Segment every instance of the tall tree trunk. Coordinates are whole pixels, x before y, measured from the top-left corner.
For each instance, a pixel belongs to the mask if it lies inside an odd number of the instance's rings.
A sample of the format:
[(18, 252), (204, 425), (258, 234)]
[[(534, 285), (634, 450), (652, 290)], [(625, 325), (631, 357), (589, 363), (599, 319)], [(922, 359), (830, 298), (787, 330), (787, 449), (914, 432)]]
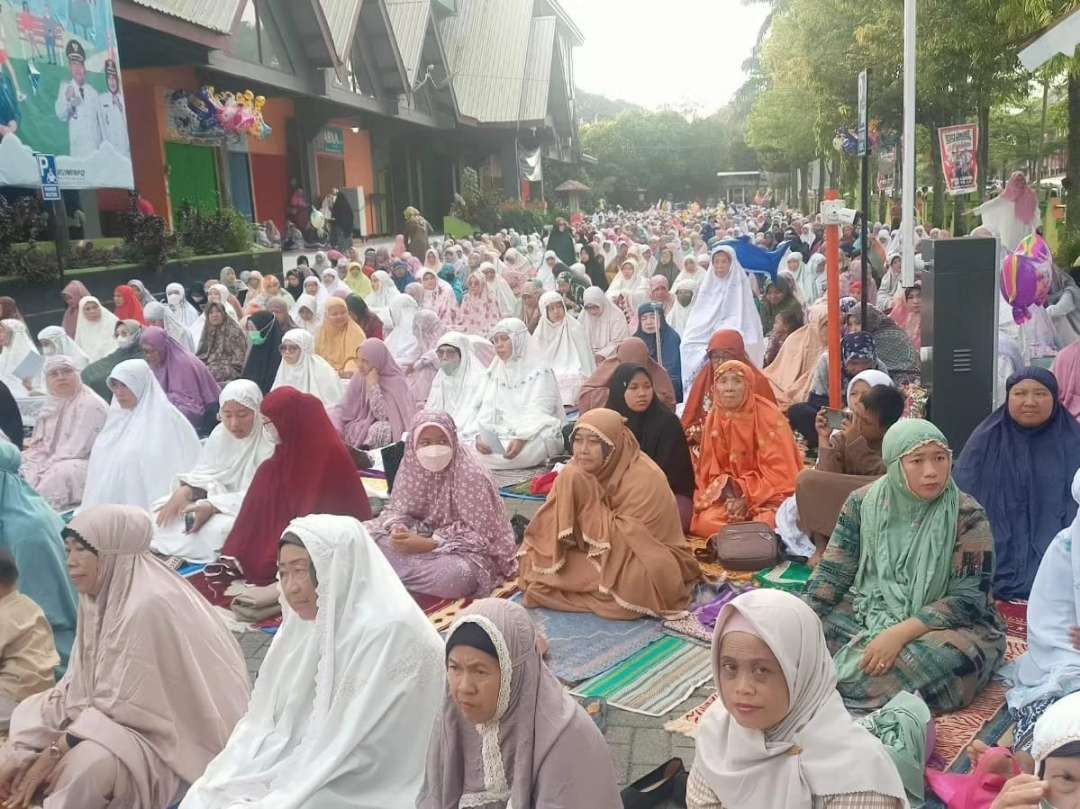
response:
[(827, 169), (827, 162), (825, 153), (820, 153), (818, 159), (818, 171), (817, 198), (819, 206), (824, 197), (824, 194), (826, 185), (825, 181), (825, 177)]
[(800, 167), (800, 210), (805, 213), (810, 211), (809, 196), (810, 170), (810, 164), (808, 163)]
[(944, 224), (945, 198), (945, 187), (938, 133), (939, 123), (931, 122), (927, 124), (930, 131), (932, 180), (933, 194), (932, 209), (930, 217), (932, 227), (942, 228)]
[(1080, 175), (1080, 77), (1075, 73), (1077, 65), (1073, 64), (1069, 72), (1067, 86), (1068, 110), (1067, 154), (1064, 187), (1066, 194), (1066, 237), (1064, 241), (1067, 251), (1064, 262), (1065, 266), (1071, 266), (1080, 251)]

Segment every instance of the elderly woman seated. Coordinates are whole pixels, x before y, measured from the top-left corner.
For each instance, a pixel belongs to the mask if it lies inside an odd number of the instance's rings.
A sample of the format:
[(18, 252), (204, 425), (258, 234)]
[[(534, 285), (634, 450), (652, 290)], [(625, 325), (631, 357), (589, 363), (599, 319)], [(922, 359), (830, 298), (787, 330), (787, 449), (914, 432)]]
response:
[(144, 356), (169, 400), (197, 429), (211, 428), (217, 411), (220, 386), (204, 363), (159, 327), (146, 327), (142, 332), (140, 340)]
[(485, 596), (517, 573), (515, 537), (492, 479), (469, 449), (461, 446), (453, 419), (445, 413), (424, 410), (411, 420), (405, 454), (395, 477), (390, 503), (367, 527), (408, 590), (448, 599)]
[(877, 709), (900, 691), (919, 692), (932, 710), (950, 711), (965, 707), (992, 678), (1005, 653), (1004, 623), (995, 609), (989, 586), (994, 568), (993, 538), (983, 509), (952, 481), (952, 455), (944, 436), (934, 425), (919, 419), (905, 419), (892, 426), (883, 441), (883, 456), (887, 470), (885, 477), (850, 495), (803, 597), (823, 620), (826, 639), (834, 656), (840, 692), (850, 709), (864, 711)]
[(45, 381), (49, 397), (34, 426), (34, 430), (23, 454), (22, 476), (56, 509), (62, 511), (73, 507), (81, 502), (85, 486), (88, 462), (93, 445), (106, 420), (109, 405), (82, 381), (75, 360), (66, 356), (50, 356), (45, 363)]
[(277, 544), (277, 573), (284, 598), (282, 626), (262, 664), (248, 710), (224, 747), (186, 794), (180, 809), (219, 809), (263, 805), (341, 809), (358, 806), (412, 809), (424, 778), (424, 760), (415, 747), (417, 736), (426, 739), (438, 712), (445, 682), (442, 644), (436, 631), (403, 587), (360, 523), (350, 517), (315, 514), (290, 521)]
[(493, 331), (492, 340), (496, 356), (487, 371), (487, 379), (479, 410), (476, 448), (488, 466), (497, 469), (527, 468), (545, 463), (550, 457), (563, 452), (564, 444), (561, 429), (565, 416), (555, 375), (529, 348), (530, 335), (523, 321), (510, 317), (499, 322)]
[(671, 615), (686, 609), (700, 571), (682, 531), (677, 503), (663, 472), (641, 449), (621, 415), (603, 408), (590, 411), (578, 423), (573, 434), (573, 459), (559, 474), (550, 495), (527, 529), (520, 557), (520, 583), (526, 605), (576, 612), (592, 612), (603, 617), (618, 619)]
[(703, 716), (696, 737), (696, 757), (687, 785), (687, 809), (751, 809), (810, 809), (814, 807), (897, 809), (908, 806), (902, 779), (883, 745), (849, 716), (836, 689), (836, 677), (818, 618), (799, 598), (781, 591), (762, 589), (740, 595), (721, 610), (716, 622), (711, 646), (715, 686), (720, 697)]
[(1050, 371), (1040, 368), (1028, 368), (1010, 376), (1006, 382), (1007, 400), (972, 433), (956, 463), (955, 484), (985, 507), (993, 535), (996, 561), (993, 585), (994, 594), (1001, 599), (1028, 599), (1040, 563), (1052, 538), (1071, 523), (1078, 510), (1069, 486), (1080, 464), (1080, 425), (1060, 402), (1057, 380)]
[(203, 597), (150, 554), (152, 526), (149, 516), (139, 508), (112, 505), (90, 508), (77, 515), (64, 531), (70, 577), (80, 595), (78, 629), (68, 672), (56, 687), (22, 701), (12, 715), (9, 741), (0, 754), (0, 799), (10, 806), (31, 806), (42, 791), (47, 809), (103, 809), (122, 806), (149, 809), (171, 805), (184, 785), (193, 782), (222, 748), (248, 701), (248, 676), (239, 645)]
[(198, 461), (192, 469), (179, 474), (170, 495), (155, 503), (156, 525), (152, 547), (156, 552), (196, 562), (211, 562), (215, 560), (231, 529), (249, 486), (262, 462), (273, 454), (276, 446), (259, 412), (264, 397), (257, 385), (250, 380), (237, 380), (226, 384), (220, 396), (219, 424), (201, 448)]
[(740, 361), (727, 361), (716, 372), (711, 397), (713, 406), (706, 416), (700, 432), (700, 454), (696, 462), (696, 488), (691, 533), (700, 536), (711, 536), (730, 523), (744, 521), (758, 521), (776, 527), (776, 511), (786, 498), (794, 493), (796, 478), (803, 466), (801, 454), (785, 419), (777, 406), (754, 391), (754, 375), (752, 369)]
[(568, 313), (563, 297), (558, 292), (549, 292), (540, 297), (541, 316), (537, 327), (531, 338), (529, 351), (554, 372), (559, 388), (562, 404), (572, 406), (577, 400), (582, 385), (595, 369), (595, 359), (584, 327)]
[(593, 809), (617, 809), (622, 806), (610, 753), (601, 732), (545, 665), (538, 647), (539, 638), (525, 608), (502, 599), (483, 599), (470, 606), (453, 625), (446, 640), (447, 689), (440, 719), (432, 733), (424, 785), (415, 805), (420, 809), (442, 809), (461, 806), (574, 807)]

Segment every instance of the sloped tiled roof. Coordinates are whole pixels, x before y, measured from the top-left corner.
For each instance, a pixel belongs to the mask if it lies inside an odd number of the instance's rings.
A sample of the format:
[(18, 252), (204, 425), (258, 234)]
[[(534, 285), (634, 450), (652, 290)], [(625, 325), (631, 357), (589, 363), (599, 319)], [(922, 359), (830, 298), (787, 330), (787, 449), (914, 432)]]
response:
[(134, 0), (137, 4), (216, 32), (230, 34), (233, 23), (246, 0)]
[(364, 0), (320, 0), (337, 57), (341, 63), (347, 63), (350, 57), (353, 38), (355, 34), (360, 12)]
[(413, 85), (417, 80), (417, 74), (423, 68), (419, 64), (431, 12), (429, 0), (385, 0), (387, 13), (403, 64), (405, 68), (409, 84)]

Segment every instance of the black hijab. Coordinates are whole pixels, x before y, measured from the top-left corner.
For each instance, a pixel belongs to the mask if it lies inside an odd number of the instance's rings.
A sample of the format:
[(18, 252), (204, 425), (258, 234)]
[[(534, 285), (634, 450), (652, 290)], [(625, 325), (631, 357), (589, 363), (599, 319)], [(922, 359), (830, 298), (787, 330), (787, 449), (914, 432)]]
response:
[(0, 381), (0, 427), (14, 446), (22, 451), (24, 435), (22, 418), (16, 401), (9, 388), (4, 383)]
[(609, 282), (607, 276), (605, 263), (603, 257), (597, 254), (595, 247), (591, 242), (584, 245), (583, 250), (588, 254), (589, 258), (585, 265), (586, 272), (592, 283), (603, 291), (607, 290)]
[(674, 494), (692, 497), (695, 489), (695, 480), (693, 466), (684, 431), (679, 418), (659, 401), (655, 394), (648, 408), (642, 413), (634, 413), (626, 404), (625, 393), (633, 378), (641, 372), (652, 380), (646, 367), (633, 363), (623, 363), (618, 366), (608, 383), (609, 393), (606, 407), (617, 412), (627, 419), (627, 426), (634, 435), (643, 451), (663, 470)]
[(252, 314), (248, 320), (266, 340), (260, 345), (251, 345), (241, 377), (254, 382), (259, 386), (264, 395), (269, 393), (274, 382), (281, 361), (280, 348), (283, 332), (273, 313), (264, 310)]

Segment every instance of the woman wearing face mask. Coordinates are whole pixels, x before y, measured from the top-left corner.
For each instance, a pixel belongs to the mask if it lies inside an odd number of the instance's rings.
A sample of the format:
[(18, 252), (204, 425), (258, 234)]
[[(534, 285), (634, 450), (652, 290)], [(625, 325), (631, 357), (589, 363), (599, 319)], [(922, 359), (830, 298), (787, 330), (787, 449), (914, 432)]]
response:
[(272, 389), (282, 358), (280, 351), (281, 342), (284, 333), (273, 314), (269, 312), (257, 312), (248, 319), (245, 326), (245, 333), (250, 347), (248, 351), (241, 377), (255, 382), (265, 396)]
[(783, 591), (762, 589), (740, 595), (721, 610), (713, 634), (712, 657), (715, 686), (720, 697), (703, 716), (696, 736), (697, 754), (687, 785), (686, 806), (691, 809), (820, 809), (827, 807), (899, 809), (908, 805), (900, 776), (881, 743), (851, 719), (836, 690), (836, 677), (817, 616), (796, 597)]
[[(66, 356), (51, 356), (45, 360), (45, 381), (49, 398), (34, 424), (34, 431), (23, 454), (22, 475), (56, 510), (63, 511), (81, 503), (91, 449), (106, 420), (108, 406), (103, 399), (82, 383), (77, 366)], [(63, 334), (61, 327), (51, 327)]]
[(283, 599), (283, 623), (261, 667), (246, 715), (241, 719), (225, 747), (188, 791), (181, 809), (218, 809), (257, 804), (326, 809), (346, 809), (359, 805), (392, 809), (412, 809), (423, 778), (423, 759), (401, 729), (410, 728), (426, 736), (436, 716), (444, 680), (439, 636), (355, 519), (317, 514), (293, 520), (272, 542)]
[(346, 444), (355, 449), (382, 447), (397, 442), (406, 429), (415, 410), (414, 398), (401, 368), (392, 358), (385, 344), (373, 339), (364, 342), (357, 354), (359, 370), (349, 383), (341, 404), (330, 411), (331, 418)]
[(273, 454), (276, 445), (264, 425), (259, 410), (264, 397), (256, 384), (248, 380), (236, 380), (224, 386), (219, 399), (218, 424), (201, 449), (198, 460), (192, 468), (177, 475), (171, 493), (154, 504), (155, 529), (152, 547), (159, 554), (178, 557), (193, 562), (211, 562), (215, 560), (231, 529), (249, 486), (259, 466)]
[(447, 809), (466, 806), (538, 809), (549, 807), (587, 807), (591, 809), (616, 809), (622, 806), (610, 752), (599, 730), (546, 666), (537, 645), (540, 640), (525, 609), (502, 599), (483, 599), (472, 604), (453, 625), (446, 641), (447, 690), (440, 720), (431, 737), (425, 782), (415, 805), (420, 809)]
[(369, 531), (408, 590), (447, 599), (483, 596), (517, 574), (516, 549), (513, 532), (502, 505), (497, 488), (472, 451), (461, 445), (453, 419), (446, 414), (423, 410), (412, 417), (404, 456), (396, 477), (390, 502), (378, 518), (367, 524)]
[(112, 394), (108, 384), (108, 378), (114, 367), (125, 360), (143, 358), (140, 340), (142, 328), (136, 321), (117, 321), (114, 340), (116, 348), (113, 352), (101, 359), (88, 365), (81, 373), (83, 382), (106, 401), (110, 401)]
[(150, 553), (151, 521), (145, 511), (127, 506), (105, 505), (81, 511), (63, 531), (69, 576), (79, 594), (78, 628), (67, 675), (56, 687), (23, 701), (13, 712), (10, 741), (0, 753), (0, 798), (9, 806), (31, 806), (39, 789), (45, 790), (44, 805), (61, 809), (104, 809), (121, 806), (142, 809), (171, 805), (183, 785), (195, 781), (224, 744), (248, 701), (248, 676), (240, 647), (206, 600)]
[(152, 503), (169, 492), (176, 475), (194, 465), (200, 450), (199, 440), (190, 422), (167, 398), (149, 366), (144, 360), (128, 360), (117, 365), (108, 377), (112, 398), (105, 424), (94, 443), (88, 461), (87, 482), (82, 501), (83, 507), (107, 503), (134, 505), (148, 510)]
[(966, 707), (992, 678), (1005, 653), (1004, 623), (994, 606), (990, 585), (994, 569), (993, 540), (983, 507), (958, 489), (952, 478), (952, 454), (942, 433), (933, 425), (920, 419), (902, 419), (889, 429), (882, 445), (887, 472), (884, 478), (851, 494), (802, 598), (820, 615), (837, 671), (839, 691), (851, 710), (870, 711), (882, 706), (899, 691), (919, 692), (931, 710), (946, 712)]
[(81, 371), (90, 363), (87, 356), (60, 326), (47, 326), (38, 333), (38, 338), (42, 355), (46, 357), (66, 357)]
[(326, 414), (325, 408), (317, 398), (286, 386), (265, 396), (261, 406), (264, 428), (278, 445), (273, 455), (258, 467), (222, 552), (222, 558), (253, 584), (262, 585), (273, 581), (277, 573), (277, 540), (292, 520), (308, 514), (337, 514), (363, 520), (371, 519), (371, 510), (355, 463)]

